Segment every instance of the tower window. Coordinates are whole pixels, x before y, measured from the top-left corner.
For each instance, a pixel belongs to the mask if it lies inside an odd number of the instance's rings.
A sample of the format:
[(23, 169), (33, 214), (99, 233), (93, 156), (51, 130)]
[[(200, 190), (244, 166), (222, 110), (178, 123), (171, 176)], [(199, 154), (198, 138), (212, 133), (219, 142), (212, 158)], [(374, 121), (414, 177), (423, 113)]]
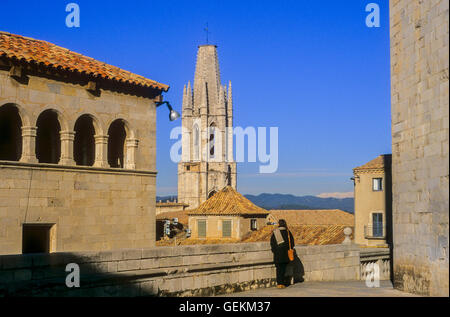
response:
[(216, 194), (216, 190), (215, 192), (214, 190), (210, 192), (208, 196), (208, 199), (212, 197)]
[(213, 124), (212, 123), (209, 129), (209, 149), (210, 157), (213, 158), (214, 158), (215, 154), (215, 125)]
[(199, 160), (200, 144), (199, 128), (196, 124), (194, 127), (194, 158), (195, 160)]
[(250, 228), (252, 231), (256, 231), (257, 229), (257, 219), (251, 219), (250, 224)]

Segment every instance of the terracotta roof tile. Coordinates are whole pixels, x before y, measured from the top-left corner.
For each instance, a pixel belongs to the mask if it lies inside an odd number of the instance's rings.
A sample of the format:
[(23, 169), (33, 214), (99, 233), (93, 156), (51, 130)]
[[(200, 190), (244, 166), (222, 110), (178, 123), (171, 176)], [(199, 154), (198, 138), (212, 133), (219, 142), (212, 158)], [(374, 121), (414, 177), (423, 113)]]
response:
[(182, 224), (187, 226), (188, 224), (188, 213), (185, 211), (172, 211), (168, 212), (164, 212), (157, 215), (156, 214), (156, 219), (159, 220), (164, 220), (169, 219), (178, 218), (179, 223), (183, 223)]
[[(344, 229), (349, 226), (341, 225), (288, 225), (289, 229), (293, 234), (296, 245), (319, 245), (340, 244), (345, 240)], [(265, 226), (265, 227), (246, 236), (241, 242), (269, 242), (273, 231), (278, 226)]]
[(293, 225), (335, 225), (354, 226), (354, 215), (344, 211), (340, 210), (271, 210), (270, 213), (275, 219), (277, 222), (280, 218), (286, 220), (288, 226)]
[(197, 209), (188, 212), (189, 215), (233, 215), (256, 214), (269, 214), (268, 211), (255, 205), (250, 201), (230, 186), (227, 186), (222, 190), (218, 192), (213, 196), (200, 205)]
[(56, 69), (77, 72), (99, 78), (113, 80), (122, 83), (127, 83), (133, 85), (158, 89), (165, 91), (169, 90), (169, 86), (159, 83), (155, 81), (119, 68), (82, 55), (48, 42), (12, 34), (0, 31), (0, 57), (4, 57), (30, 63), (42, 64)]
[(387, 154), (385, 155), (381, 155), (365, 164), (361, 166), (355, 168), (354, 170), (374, 169), (384, 169), (387, 163), (388, 165), (389, 163), (391, 158), (391, 154)]

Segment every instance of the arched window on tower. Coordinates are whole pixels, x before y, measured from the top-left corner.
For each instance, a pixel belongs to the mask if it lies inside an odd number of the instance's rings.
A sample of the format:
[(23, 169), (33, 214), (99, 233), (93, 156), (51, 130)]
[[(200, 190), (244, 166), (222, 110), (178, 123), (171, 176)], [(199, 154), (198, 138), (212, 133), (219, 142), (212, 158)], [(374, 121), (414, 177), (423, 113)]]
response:
[(21, 157), (22, 153), (22, 132), (21, 134), (22, 122), (19, 113), (18, 109), (13, 105), (4, 105), (0, 107), (0, 160), (11, 161), (19, 161)]
[(86, 166), (93, 166), (95, 159), (95, 130), (92, 117), (88, 115), (82, 115), (76, 122), (75, 126), (74, 153), (74, 159), (77, 165)]
[(209, 152), (211, 158), (214, 158), (215, 154), (215, 125), (216, 124), (212, 123), (209, 128), (209, 148), (210, 148)]
[(214, 190), (210, 192), (208, 196), (208, 199), (212, 197), (216, 194), (216, 191)]
[(125, 128), (125, 123), (122, 119), (118, 119), (113, 122), (110, 126), (108, 133), (109, 137), (108, 142), (108, 162), (111, 168), (124, 168), (125, 150), (125, 141), (127, 136)]
[(200, 154), (200, 135), (198, 125), (194, 125), (194, 158), (195, 160), (199, 160)]
[(61, 148), (60, 133), (61, 129), (60, 124), (58, 119), (58, 115), (55, 111), (51, 110), (46, 110), (38, 116), (37, 125), (36, 148), (36, 155), (39, 163), (45, 163), (58, 164), (61, 154)]

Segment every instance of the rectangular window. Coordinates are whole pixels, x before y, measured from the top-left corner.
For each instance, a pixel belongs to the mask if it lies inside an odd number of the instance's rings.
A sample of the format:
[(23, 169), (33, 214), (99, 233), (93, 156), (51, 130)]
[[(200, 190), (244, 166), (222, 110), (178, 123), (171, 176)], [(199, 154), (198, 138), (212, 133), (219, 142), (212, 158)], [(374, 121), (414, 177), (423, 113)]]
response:
[(206, 237), (206, 220), (199, 220), (197, 221), (198, 231), (198, 237), (201, 238)]
[(373, 233), (372, 231), (373, 237), (383, 237), (383, 214), (381, 213), (373, 213), (372, 216), (372, 227)]
[(382, 178), (373, 178), (373, 191), (382, 191)]
[(253, 231), (256, 231), (257, 229), (257, 219), (251, 219), (250, 229)]
[(222, 236), (225, 238), (231, 237), (232, 227), (232, 221), (230, 220), (223, 220), (222, 223)]
[(22, 254), (37, 253), (50, 253), (50, 231), (53, 225), (24, 224), (22, 230)]

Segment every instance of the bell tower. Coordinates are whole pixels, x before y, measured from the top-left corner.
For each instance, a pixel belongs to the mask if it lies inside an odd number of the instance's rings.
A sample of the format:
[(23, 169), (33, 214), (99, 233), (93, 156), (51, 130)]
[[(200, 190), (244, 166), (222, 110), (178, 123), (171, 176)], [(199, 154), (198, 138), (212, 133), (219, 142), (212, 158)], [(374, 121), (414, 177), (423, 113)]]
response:
[(221, 84), (217, 49), (216, 45), (203, 45), (198, 48), (196, 67), (193, 88), (190, 82), (184, 87), (183, 94), (182, 125), (183, 130), (182, 139), (182, 160), (178, 166), (178, 201), (189, 204), (189, 208), (195, 208), (215, 193), (229, 184), (236, 189), (236, 164), (233, 158), (233, 110), (232, 87), (230, 81), (227, 88)]

